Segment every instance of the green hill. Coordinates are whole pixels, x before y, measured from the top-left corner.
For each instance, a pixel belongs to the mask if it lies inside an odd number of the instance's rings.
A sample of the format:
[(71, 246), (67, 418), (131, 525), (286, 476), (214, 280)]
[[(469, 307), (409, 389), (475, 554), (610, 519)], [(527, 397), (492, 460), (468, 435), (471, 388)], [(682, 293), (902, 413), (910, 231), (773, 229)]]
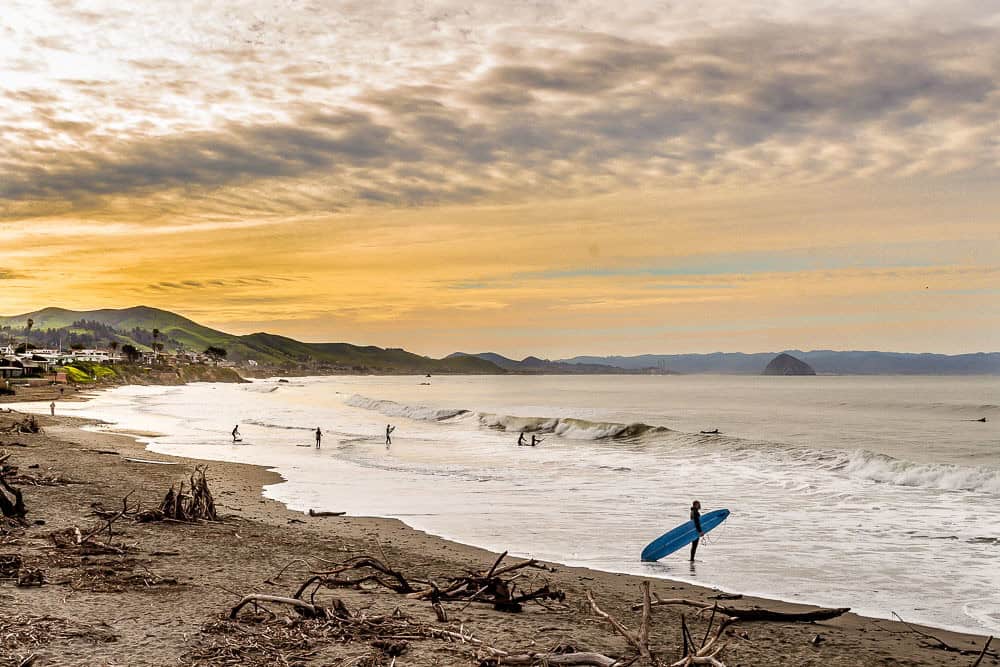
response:
[(153, 328), (160, 330), (160, 339), (168, 352), (180, 349), (201, 352), (211, 345), (227, 349), (229, 359), (237, 362), (256, 361), (261, 365), (291, 370), (327, 372), (438, 373), (495, 374), (506, 372), (491, 362), (476, 358), (432, 359), (397, 348), (385, 349), (373, 346), (359, 346), (343, 343), (307, 343), (274, 334), (261, 333), (239, 336), (212, 329), (172, 312), (143, 306), (133, 308), (74, 311), (58, 308), (46, 308), (32, 313), (0, 318), (0, 342), (5, 342), (8, 336), (17, 341), (23, 341), (26, 320), (30, 317), (34, 322), (29, 341), (42, 348), (61, 343), (67, 346), (75, 342), (87, 346), (103, 346), (112, 340), (135, 345), (141, 349), (150, 349)]

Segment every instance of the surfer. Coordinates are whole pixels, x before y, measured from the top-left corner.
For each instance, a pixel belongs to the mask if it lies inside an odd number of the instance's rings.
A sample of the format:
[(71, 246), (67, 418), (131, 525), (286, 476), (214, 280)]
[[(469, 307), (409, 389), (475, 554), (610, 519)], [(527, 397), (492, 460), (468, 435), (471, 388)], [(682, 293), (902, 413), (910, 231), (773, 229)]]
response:
[(315, 446), (318, 450), (321, 446), (322, 433), (320, 427), (316, 427), (315, 432)]
[(531, 438), (530, 446), (534, 447), (541, 443), (545, 439), (539, 438), (533, 434)]
[(525, 433), (522, 431), (519, 436), (517, 443), (518, 446), (524, 446), (528, 443), (525, 442)]
[(700, 501), (694, 499), (690, 511), (690, 518), (693, 522), (695, 528), (699, 535), (699, 539), (695, 539), (691, 544), (690, 559), (693, 563), (695, 559), (695, 554), (701, 537), (704, 537), (704, 533), (702, 529), (700, 520), (701, 518), (700, 512), (701, 506)]
[(396, 428), (388, 423), (386, 426), (385, 439), (386, 448), (388, 449), (392, 443), (391, 438), (391, 434)]
[(239, 441), (241, 439), (240, 434), (238, 430), (238, 425), (236, 425), (232, 431), (233, 442), (235, 443)]
[(718, 434), (721, 432), (717, 428), (713, 430), (703, 430), (702, 429), (701, 434)]
[(56, 405), (54, 401), (50, 404), (50, 406), (51, 416), (55, 416), (55, 411)]

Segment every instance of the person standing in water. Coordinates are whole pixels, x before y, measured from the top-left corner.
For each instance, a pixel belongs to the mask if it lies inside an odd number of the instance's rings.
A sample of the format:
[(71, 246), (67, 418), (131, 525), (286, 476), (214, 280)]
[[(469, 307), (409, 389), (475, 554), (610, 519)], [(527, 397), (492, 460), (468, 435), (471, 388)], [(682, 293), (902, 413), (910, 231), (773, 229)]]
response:
[(524, 446), (528, 443), (525, 442), (525, 433), (522, 431), (519, 436), (517, 443), (518, 446)]
[(694, 526), (699, 535), (699, 539), (695, 539), (691, 544), (690, 557), (690, 561), (694, 561), (697, 548), (701, 537), (704, 537), (704, 533), (701, 526), (700, 519), (701, 517), (700, 512), (701, 506), (700, 501), (694, 499), (690, 511), (690, 519), (694, 522)]
[(241, 439), (240, 434), (238, 430), (238, 425), (236, 425), (232, 431), (232, 436), (234, 444), (235, 443), (239, 441)]
[(530, 446), (534, 447), (541, 443), (544, 439), (540, 438), (533, 434), (531, 438)]
[(320, 427), (316, 427), (315, 432), (315, 445), (316, 449), (321, 448), (321, 444), (322, 434)]
[(391, 435), (395, 428), (395, 427), (387, 423), (386, 428), (385, 436), (386, 442), (385, 442), (387, 450), (392, 443), (391, 439)]

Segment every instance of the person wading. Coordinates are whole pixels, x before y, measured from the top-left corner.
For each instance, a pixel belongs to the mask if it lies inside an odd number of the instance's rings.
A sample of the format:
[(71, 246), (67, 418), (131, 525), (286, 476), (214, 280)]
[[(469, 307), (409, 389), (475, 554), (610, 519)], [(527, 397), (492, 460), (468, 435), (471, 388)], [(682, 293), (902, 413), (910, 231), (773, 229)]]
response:
[(322, 433), (320, 427), (315, 428), (315, 446), (318, 450), (321, 446)]

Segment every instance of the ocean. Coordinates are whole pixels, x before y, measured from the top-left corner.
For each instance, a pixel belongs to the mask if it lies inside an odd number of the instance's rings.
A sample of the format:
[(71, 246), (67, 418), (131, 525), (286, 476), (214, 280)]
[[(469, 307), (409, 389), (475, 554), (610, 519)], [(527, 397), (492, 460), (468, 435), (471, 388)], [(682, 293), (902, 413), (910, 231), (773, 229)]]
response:
[[(339, 376), (176, 387), (121, 387), (100, 394), (86, 403), (61, 403), (59, 412), (104, 420), (112, 429), (163, 433), (145, 440), (154, 452), (258, 464), (275, 469), (287, 481), (267, 487), (263, 493), (298, 510), (316, 509), (398, 518), (413, 527), (463, 543), (589, 568), (686, 581), (730, 591), (822, 605), (852, 607), (857, 613), (888, 618), (894, 611), (907, 621), (984, 634), (1000, 632), (1000, 377), (524, 376)], [(655, 563), (639, 562), (643, 545), (686, 519), (693, 498), (707, 510), (730, 508), (731, 518), (704, 539), (695, 564), (688, 563), (686, 549)], [(521, 430), (545, 438), (537, 448), (516, 446)], [(233, 445), (229, 432), (238, 423), (244, 440)], [(324, 430), (322, 449), (313, 448), (315, 427)], [(385, 425), (395, 424), (391, 448), (385, 446)]]

